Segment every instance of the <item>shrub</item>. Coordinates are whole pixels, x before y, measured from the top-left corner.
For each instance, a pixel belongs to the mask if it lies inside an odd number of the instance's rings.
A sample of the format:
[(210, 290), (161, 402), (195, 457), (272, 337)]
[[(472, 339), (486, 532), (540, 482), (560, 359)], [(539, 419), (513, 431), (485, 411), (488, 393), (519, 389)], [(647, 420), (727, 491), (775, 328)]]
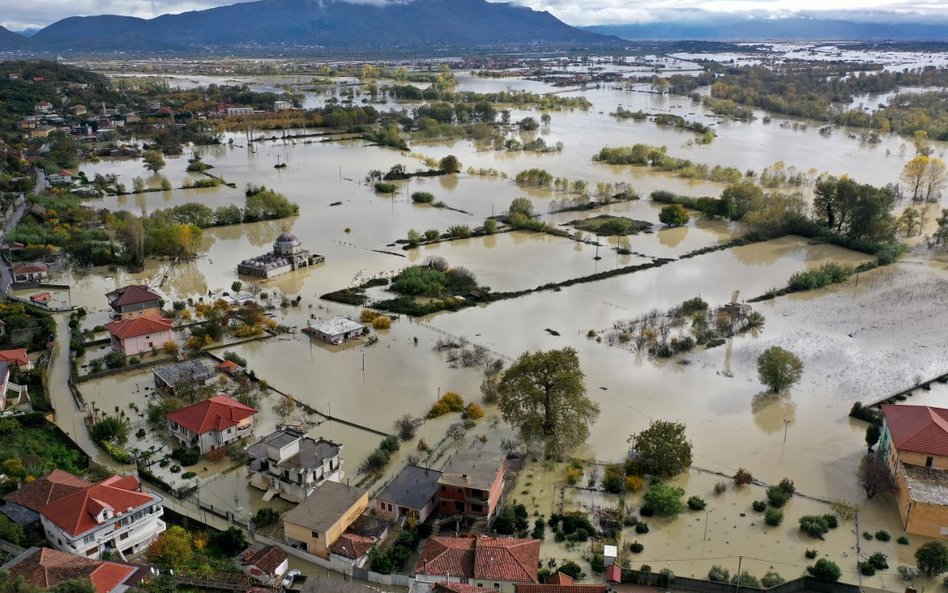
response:
[(784, 506), (791, 496), (778, 486), (771, 486), (766, 491), (768, 503), (773, 507), (780, 508)]
[(862, 536), (863, 538), (869, 541), (873, 540), (873, 534), (867, 531), (863, 531)]
[(568, 484), (573, 485), (577, 484), (583, 476), (583, 470), (579, 468), (571, 467), (567, 467), (565, 471), (566, 479)]
[(602, 554), (594, 553), (590, 561), (590, 565), (593, 572), (600, 574), (604, 571), (604, 559)]
[(810, 515), (806, 515), (799, 518), (800, 530), (817, 539), (823, 539), (823, 536), (829, 529), (825, 519), (820, 516)]
[(655, 512), (654, 509), (648, 506), (642, 506), (639, 512), (641, 516), (645, 517), (649, 517), (653, 516)]
[(796, 493), (795, 487), (793, 481), (788, 478), (784, 478), (778, 483), (777, 487), (782, 491), (788, 495), (788, 497), (792, 497)]
[(752, 503), (752, 507), (754, 511), (759, 512), (764, 512), (767, 507), (767, 503), (761, 500), (757, 500)]
[(637, 541), (636, 541), (631, 544), (630, 545), (630, 551), (633, 553), (641, 553), (644, 549), (644, 545)]
[(900, 565), (897, 569), (897, 571), (900, 575), (903, 581), (911, 581), (915, 579), (919, 574), (917, 569), (913, 567), (905, 565)]
[(871, 576), (875, 575), (876, 569), (871, 563), (867, 561), (867, 562), (858, 562), (859, 569), (861, 574), (865, 576)]
[(779, 585), (784, 583), (786, 581), (779, 574), (773, 571), (769, 571), (761, 578), (760, 583), (764, 588), (771, 588)]
[(606, 465), (603, 475), (602, 486), (607, 492), (614, 493), (621, 493), (625, 485), (625, 474), (623, 466), (616, 464)]
[(823, 518), (826, 522), (829, 529), (836, 529), (838, 526), (838, 520), (835, 514), (823, 514)]
[(432, 203), (436, 197), (434, 195), (428, 192), (422, 192), (414, 192), (411, 194), (411, 198), (414, 203)]
[(463, 413), (463, 418), (471, 420), (477, 420), (483, 418), (484, 414), (483, 408), (478, 404), (473, 402), (468, 404)]
[(735, 484), (739, 486), (747, 485), (753, 482), (753, 477), (751, 473), (743, 468), (739, 468), (733, 477)]
[(808, 559), (814, 559), (818, 556), (818, 551), (814, 549), (807, 549), (805, 552), (805, 557)]
[(697, 511), (703, 510), (706, 506), (706, 502), (701, 498), (697, 496), (691, 496), (687, 501), (687, 505), (689, 509)]
[(392, 322), (390, 317), (381, 315), (372, 320), (372, 325), (375, 330), (386, 330), (391, 328)]
[(714, 487), (714, 494), (719, 495), (724, 494), (727, 490), (727, 484), (724, 482), (717, 482)]
[(280, 517), (279, 513), (270, 507), (263, 507), (252, 516), (252, 521), (256, 527), (262, 527), (276, 523)]
[(744, 587), (759, 588), (760, 584), (757, 578), (752, 575), (747, 571), (742, 571), (734, 576), (731, 581), (733, 583)]
[(880, 530), (875, 533), (875, 539), (884, 542), (888, 542), (891, 538), (890, 534), (884, 530)]
[(182, 449), (184, 448), (172, 451), (171, 458), (179, 462), (181, 465), (186, 467), (194, 465), (198, 463), (200, 459), (200, 452), (196, 449)]
[(197, 476), (196, 472), (190, 471), (183, 473), (180, 478), (187, 479), (191, 479), (196, 477)]
[(879, 570), (883, 570), (888, 568), (887, 557), (884, 553), (878, 552), (874, 553), (868, 558), (867, 563), (871, 564), (875, 569)]
[(559, 566), (558, 572), (561, 572), (569, 576), (574, 579), (579, 580), (584, 574), (580, 566), (576, 562), (569, 560)]
[(729, 570), (718, 565), (713, 565), (708, 574), (708, 580), (715, 582), (725, 582), (725, 583), (730, 581), (730, 574)]
[(375, 182), (374, 187), (375, 191), (379, 193), (386, 193), (391, 194), (395, 193), (397, 189), (397, 185), (393, 183), (385, 182)]
[(635, 527), (635, 532), (638, 534), (645, 534), (649, 533), (649, 527), (647, 523), (643, 522), (638, 522)]
[(638, 476), (633, 475), (625, 477), (625, 485), (626, 491), (634, 493), (640, 491), (644, 486), (644, 480)]
[(432, 407), (427, 416), (429, 419), (438, 417), (450, 413), (455, 413), (462, 412), (464, 408), (463, 398), (455, 392), (449, 391), (442, 395), (436, 403)]
[(841, 571), (839, 567), (836, 563), (824, 558), (821, 558), (813, 565), (807, 567), (807, 571), (813, 576), (820, 579), (837, 582), (841, 575)]
[(683, 510), (684, 506), (680, 498), (684, 495), (684, 490), (679, 487), (659, 482), (651, 485), (644, 495), (644, 500), (647, 506), (652, 509), (660, 515), (667, 516), (675, 516)]
[(901, 536), (896, 540), (898, 544), (903, 545), (909, 545), (910, 542), (906, 536)]
[(769, 508), (765, 514), (765, 523), (769, 526), (775, 527), (780, 525), (783, 521), (784, 515), (783, 511), (777, 508)]

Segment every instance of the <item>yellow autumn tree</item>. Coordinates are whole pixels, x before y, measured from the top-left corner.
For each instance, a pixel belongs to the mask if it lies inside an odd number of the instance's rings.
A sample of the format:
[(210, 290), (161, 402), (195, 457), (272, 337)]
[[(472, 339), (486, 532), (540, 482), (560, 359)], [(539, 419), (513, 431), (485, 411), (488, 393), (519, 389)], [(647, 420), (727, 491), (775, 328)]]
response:
[(150, 561), (162, 568), (179, 570), (191, 561), (193, 554), (193, 544), (191, 535), (180, 526), (173, 526), (162, 533), (148, 549), (147, 556)]

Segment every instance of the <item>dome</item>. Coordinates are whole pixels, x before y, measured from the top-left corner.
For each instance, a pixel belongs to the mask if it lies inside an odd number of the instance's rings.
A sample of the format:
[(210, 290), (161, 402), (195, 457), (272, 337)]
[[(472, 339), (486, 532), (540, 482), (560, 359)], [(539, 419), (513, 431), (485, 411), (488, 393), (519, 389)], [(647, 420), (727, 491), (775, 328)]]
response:
[(302, 245), (298, 239), (295, 235), (288, 233), (281, 233), (278, 237), (273, 245), (288, 246), (297, 246)]

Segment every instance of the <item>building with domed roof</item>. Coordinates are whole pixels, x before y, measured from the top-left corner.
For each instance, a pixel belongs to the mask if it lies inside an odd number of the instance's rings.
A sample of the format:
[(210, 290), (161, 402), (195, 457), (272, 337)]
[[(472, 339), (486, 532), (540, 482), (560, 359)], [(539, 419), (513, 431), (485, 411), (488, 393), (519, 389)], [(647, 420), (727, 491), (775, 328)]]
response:
[(308, 266), (323, 262), (325, 258), (302, 248), (302, 244), (296, 236), (287, 232), (279, 234), (274, 243), (272, 252), (244, 260), (237, 265), (237, 274), (268, 279)]

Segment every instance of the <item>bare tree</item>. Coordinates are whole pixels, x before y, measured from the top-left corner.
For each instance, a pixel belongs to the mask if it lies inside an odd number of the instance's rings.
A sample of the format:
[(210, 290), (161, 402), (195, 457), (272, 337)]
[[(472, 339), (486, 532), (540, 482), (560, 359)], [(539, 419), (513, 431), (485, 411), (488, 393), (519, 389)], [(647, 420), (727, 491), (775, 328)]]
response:
[(884, 460), (877, 455), (866, 455), (861, 462), (857, 475), (861, 486), (866, 492), (867, 498), (871, 498), (878, 494), (893, 492), (896, 486), (893, 478)]

